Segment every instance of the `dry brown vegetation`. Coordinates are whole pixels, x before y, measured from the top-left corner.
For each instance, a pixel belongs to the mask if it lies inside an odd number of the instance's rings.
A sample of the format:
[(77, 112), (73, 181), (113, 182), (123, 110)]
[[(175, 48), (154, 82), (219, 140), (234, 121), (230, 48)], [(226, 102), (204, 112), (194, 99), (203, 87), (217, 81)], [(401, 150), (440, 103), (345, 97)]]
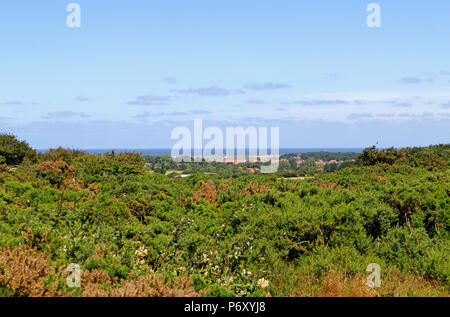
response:
[(97, 270), (91, 271), (82, 271), (82, 279), (83, 297), (198, 297), (204, 294), (198, 293), (190, 286), (190, 278), (186, 275), (180, 277), (172, 282), (164, 282), (162, 277), (157, 275), (150, 275), (144, 276), (134, 279), (130, 276), (127, 280), (121, 280), (120, 282), (116, 280), (112, 281), (109, 276), (105, 271)]
[(52, 297), (65, 295), (58, 289), (58, 279), (52, 282), (48, 278), (52, 276), (62, 278), (54, 266), (49, 264), (48, 257), (43, 253), (37, 253), (36, 249), (29, 248), (29, 247), (22, 246), (11, 250), (9, 247), (0, 250), (0, 287), (10, 290), (13, 296), (26, 297)]
[(221, 192), (228, 191), (230, 187), (228, 184), (220, 183), (218, 187), (219, 192)]
[[(383, 277), (382, 286), (376, 289), (369, 288), (366, 284), (366, 276), (359, 275), (353, 276), (330, 270), (324, 277), (318, 278), (309, 275), (299, 274), (294, 285), (290, 285), (291, 291), (287, 296), (296, 297), (312, 296), (317, 297), (361, 297), (394, 296), (402, 297), (411, 296), (426, 297), (430, 296), (449, 297), (449, 292), (447, 287), (426, 280), (415, 275), (392, 272)], [(13, 249), (7, 248), (0, 250), (0, 287), (9, 290), (11, 296), (30, 297), (51, 297), (74, 296), (76, 290), (62, 290), (58, 284), (65, 281), (67, 274), (64, 266), (57, 268), (50, 262), (48, 256), (44, 253), (40, 253), (34, 248), (21, 246)], [(164, 281), (163, 277), (155, 274), (134, 278), (130, 275), (127, 280), (111, 279), (107, 272), (102, 270), (83, 270), (81, 277), (81, 296), (86, 297), (197, 297), (205, 295), (204, 291), (196, 292), (191, 286), (190, 278), (186, 274), (172, 281)], [(280, 279), (272, 283), (283, 285), (286, 281), (281, 274)]]
[[(59, 286), (60, 282), (64, 283), (68, 273), (65, 270), (65, 265), (57, 268), (50, 262), (48, 256), (44, 253), (38, 253), (37, 250), (29, 247), (22, 246), (12, 249), (8, 248), (0, 249), (0, 287), (9, 291), (9, 296), (26, 297), (62, 297), (75, 295), (75, 290), (64, 290)], [(126, 280), (111, 279), (106, 271), (100, 270), (82, 271), (81, 280), (82, 296), (87, 297), (198, 297), (204, 295), (195, 291), (190, 284), (190, 280), (187, 275), (181, 276), (175, 280), (165, 282), (161, 276), (155, 274), (139, 277), (135, 279), (131, 276)]]
[(358, 275), (354, 276), (348, 276), (341, 272), (331, 270), (321, 279), (306, 275), (299, 276), (296, 285), (293, 285), (293, 291), (288, 295), (292, 297), (302, 297), (306, 296), (321, 297), (407, 297), (411, 296), (424, 297), (449, 297), (448, 287), (431, 282), (412, 274), (401, 274), (397, 272), (392, 272), (382, 278), (382, 284), (380, 288), (372, 289), (366, 285), (366, 280), (367, 276)]
[(244, 192), (249, 196), (251, 196), (255, 194), (264, 194), (268, 192), (269, 188), (270, 187), (266, 184), (262, 185), (255, 183), (250, 183), (244, 188)]
[(59, 160), (55, 161), (51, 161), (41, 162), (36, 169), (39, 176), (48, 179), (52, 185), (57, 186), (61, 186), (65, 180), (73, 178), (74, 170), (75, 172), (75, 167), (72, 166), (63, 161)]
[(215, 185), (213, 181), (209, 179), (206, 183), (202, 181), (199, 182), (200, 185), (200, 189), (194, 193), (193, 198), (194, 202), (198, 203), (201, 199), (205, 199), (207, 202), (211, 203), (215, 203), (217, 198), (217, 193)]

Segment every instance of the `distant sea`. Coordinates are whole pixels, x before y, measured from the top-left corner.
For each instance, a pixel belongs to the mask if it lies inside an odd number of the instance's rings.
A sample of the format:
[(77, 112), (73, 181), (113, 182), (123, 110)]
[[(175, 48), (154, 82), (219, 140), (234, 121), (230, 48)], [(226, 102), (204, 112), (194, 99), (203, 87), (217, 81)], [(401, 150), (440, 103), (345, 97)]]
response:
[[(76, 149), (79, 150), (84, 151), (90, 154), (102, 154), (110, 152), (114, 150), (116, 153), (133, 152), (137, 152), (143, 155), (152, 156), (156, 156), (171, 155), (171, 149)], [(360, 153), (364, 150), (361, 148), (280, 148), (279, 154), (281, 155), (293, 153), (323, 152), (349, 152)], [(38, 152), (43, 153), (47, 152), (49, 149), (39, 149)], [(248, 148), (246, 151), (248, 155)]]

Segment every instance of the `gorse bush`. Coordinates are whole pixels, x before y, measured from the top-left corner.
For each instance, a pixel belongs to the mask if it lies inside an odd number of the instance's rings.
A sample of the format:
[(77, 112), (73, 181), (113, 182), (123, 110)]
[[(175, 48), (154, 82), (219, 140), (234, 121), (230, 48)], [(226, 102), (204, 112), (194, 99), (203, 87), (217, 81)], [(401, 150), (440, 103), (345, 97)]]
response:
[(70, 180), (70, 178), (73, 178), (75, 168), (64, 161), (59, 160), (57, 161), (48, 161), (40, 163), (36, 169), (38, 177), (48, 180), (51, 184), (60, 187), (66, 180)]
[[(143, 158), (137, 153), (94, 155), (61, 149), (38, 155), (36, 162), (23, 163), (17, 170), (4, 170), (0, 175), (0, 248), (9, 259), (0, 263), (0, 293), (6, 296), (295, 296), (317, 296), (358, 294), (362, 296), (427, 295), (445, 295), (449, 284), (450, 176), (448, 166), (448, 146), (396, 151), (392, 149), (381, 154), (370, 148), (357, 160), (361, 164), (303, 179), (285, 179), (277, 175), (229, 175), (196, 173), (186, 178), (174, 178), (147, 170)], [(12, 286), (13, 275), (8, 270), (11, 259), (25, 251), (40, 259), (43, 275), (26, 275)], [(78, 263), (83, 269), (81, 290), (67, 289), (61, 269), (70, 263)], [(383, 285), (379, 290), (368, 289), (363, 282), (368, 263), (377, 263), (382, 267)], [(39, 285), (38, 292), (25, 290), (20, 286), (29, 278)]]
[(393, 228), (386, 236), (378, 252), (381, 257), (394, 264), (401, 270), (413, 273), (433, 279), (437, 279), (448, 284), (450, 276), (449, 277), (450, 252), (448, 240), (443, 240), (433, 241), (427, 234), (424, 228), (410, 229), (403, 227), (401, 228)]
[(0, 154), (0, 172), (5, 172), (7, 170), (6, 159), (2, 156)]
[(0, 134), (0, 164), (3, 164), (1, 157), (2, 157), (7, 165), (16, 165), (22, 163), (24, 159), (28, 159), (33, 160), (36, 156), (36, 152), (24, 141), (19, 141), (15, 136), (8, 134)]
[(384, 150), (377, 150), (375, 146), (365, 149), (361, 155), (357, 159), (357, 164), (365, 166), (371, 166), (382, 163), (392, 165), (394, 164), (416, 166), (426, 166), (431, 168), (438, 167), (443, 167), (447, 164), (450, 157), (450, 151), (449, 146), (443, 145), (436, 146), (431, 146), (427, 148), (407, 148), (399, 150), (392, 148)]

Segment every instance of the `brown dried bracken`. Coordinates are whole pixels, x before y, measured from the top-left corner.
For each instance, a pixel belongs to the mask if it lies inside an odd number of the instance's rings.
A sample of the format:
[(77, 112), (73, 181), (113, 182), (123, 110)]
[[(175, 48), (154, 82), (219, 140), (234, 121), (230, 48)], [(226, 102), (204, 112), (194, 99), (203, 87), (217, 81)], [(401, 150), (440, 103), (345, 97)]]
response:
[(198, 297), (205, 294), (197, 293), (194, 289), (190, 287), (190, 281), (187, 275), (180, 277), (173, 282), (164, 283), (163, 278), (157, 275), (153, 275), (143, 276), (133, 280), (131, 276), (126, 280), (122, 280), (120, 283), (116, 280), (112, 282), (107, 273), (99, 270), (82, 272), (82, 288), (84, 289), (83, 296), (86, 297)]
[(269, 188), (267, 184), (263, 185), (256, 184), (254, 183), (250, 183), (244, 188), (244, 192), (249, 196), (251, 196), (255, 194), (264, 194), (268, 192)]
[(316, 295), (320, 297), (371, 297), (379, 295), (374, 289), (370, 288), (365, 284), (365, 280), (363, 276), (358, 276), (350, 278), (340, 273), (330, 270), (323, 280), (321, 285)]
[[(11, 250), (9, 247), (0, 250), (0, 288), (4, 288), (11, 293), (11, 296), (26, 297), (52, 297), (75, 296), (75, 291), (64, 291), (57, 288), (60, 281), (65, 282), (67, 274), (63, 265), (57, 270), (55, 266), (50, 264), (48, 256), (44, 253), (38, 253), (36, 249), (22, 246)], [(102, 270), (93, 270), (91, 271), (82, 271), (81, 278), (82, 296), (87, 297), (196, 297), (205, 295), (195, 291), (190, 285), (190, 278), (186, 275), (182, 276), (172, 282), (164, 282), (162, 277), (158, 275), (143, 276), (133, 280), (131, 274), (127, 280), (111, 280), (107, 272)]]
[(227, 190), (229, 190), (229, 186), (228, 184), (220, 183), (218, 187), (219, 192), (229, 191)]
[(194, 194), (193, 198), (194, 202), (198, 203), (202, 198), (206, 200), (207, 202), (211, 203), (215, 203), (217, 198), (217, 194), (215, 185), (213, 181), (211, 180), (210, 180), (206, 183), (200, 180), (200, 184), (201, 188), (196, 192)]
[[(344, 272), (330, 270), (321, 278), (317, 278), (307, 274), (302, 274), (298, 276), (296, 284), (288, 296), (295, 297), (372, 297), (381, 297), (390, 296), (402, 297), (411, 296), (428, 297), (432, 296), (447, 297), (449, 296), (447, 287), (427, 280), (413, 274), (401, 274), (397, 271), (391, 272), (382, 276), (381, 287), (377, 288), (370, 288), (366, 283), (367, 276), (359, 274), (355, 275), (349, 275)], [(286, 283), (286, 275), (282, 278), (275, 281), (278, 284)]]
[[(8, 247), (5, 249), (0, 249), (0, 286), (11, 291), (13, 296), (28, 297), (48, 297), (63, 296), (64, 294), (58, 290), (58, 279), (62, 277), (57, 271), (55, 267), (49, 264), (47, 255), (43, 253), (38, 254), (36, 250), (25, 246), (21, 246), (12, 250)], [(55, 282), (51, 283), (49, 281), (50, 274), (56, 276)]]

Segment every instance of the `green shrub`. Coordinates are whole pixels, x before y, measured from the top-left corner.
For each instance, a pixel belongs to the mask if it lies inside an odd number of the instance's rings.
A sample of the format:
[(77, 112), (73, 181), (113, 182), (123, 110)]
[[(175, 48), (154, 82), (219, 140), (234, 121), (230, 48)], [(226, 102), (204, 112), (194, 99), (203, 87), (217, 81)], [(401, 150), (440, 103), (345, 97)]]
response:
[(433, 247), (433, 243), (427, 234), (425, 228), (417, 228), (397, 227), (390, 230), (382, 240), (382, 244), (379, 250), (379, 255), (402, 270), (405, 270), (423, 275), (426, 271), (428, 258), (427, 252)]
[(19, 141), (14, 135), (6, 134), (0, 134), (0, 156), (4, 157), (6, 165), (17, 165), (22, 163), (26, 159), (34, 160), (36, 157), (36, 152), (24, 141)]
[(236, 297), (236, 294), (232, 291), (218, 285), (212, 285), (212, 286), (208, 288), (206, 295), (208, 297)]

